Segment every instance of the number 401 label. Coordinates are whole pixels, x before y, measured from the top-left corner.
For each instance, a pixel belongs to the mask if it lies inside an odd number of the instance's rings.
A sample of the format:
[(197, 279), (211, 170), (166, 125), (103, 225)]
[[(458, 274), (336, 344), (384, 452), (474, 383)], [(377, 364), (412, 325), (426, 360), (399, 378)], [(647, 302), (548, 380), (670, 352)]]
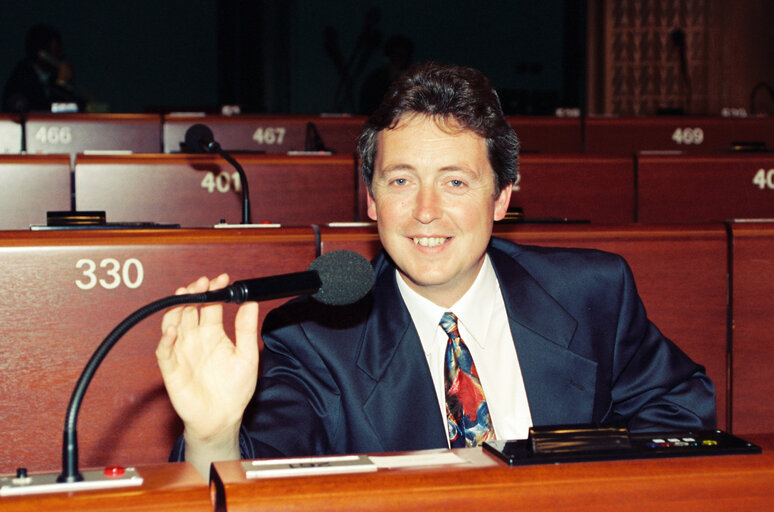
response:
[(756, 173), (753, 179), (753, 184), (757, 185), (761, 190), (768, 189), (774, 189), (774, 169), (764, 170), (766, 169), (760, 168)]

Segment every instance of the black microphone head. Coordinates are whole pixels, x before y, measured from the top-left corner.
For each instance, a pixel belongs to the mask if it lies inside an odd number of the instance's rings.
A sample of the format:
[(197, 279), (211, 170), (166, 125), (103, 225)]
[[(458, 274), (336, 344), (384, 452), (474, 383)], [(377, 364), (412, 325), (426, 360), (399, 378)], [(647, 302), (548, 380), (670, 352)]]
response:
[(207, 125), (199, 123), (191, 126), (186, 130), (185, 137), (185, 144), (187, 152), (192, 153), (199, 153), (210, 152), (209, 146), (214, 140), (214, 136), (212, 130)]
[(312, 297), (323, 304), (332, 305), (344, 305), (351, 304), (361, 299), (371, 290), (374, 280), (374, 271), (369, 261), (360, 254), (345, 250), (339, 250), (323, 254), (312, 262), (308, 269), (318, 272), (321, 283), (320, 289)]

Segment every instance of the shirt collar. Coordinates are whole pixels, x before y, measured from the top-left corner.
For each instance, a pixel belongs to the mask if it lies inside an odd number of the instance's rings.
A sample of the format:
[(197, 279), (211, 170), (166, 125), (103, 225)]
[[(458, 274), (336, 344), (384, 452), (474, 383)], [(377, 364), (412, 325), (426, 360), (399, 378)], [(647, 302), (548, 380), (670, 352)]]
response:
[(473, 284), (463, 296), (450, 308), (444, 308), (423, 297), (408, 286), (400, 274), (396, 269), (396, 280), (400, 292), (414, 323), (425, 351), (429, 352), (432, 341), (441, 318), (446, 311), (451, 311), (457, 316), (458, 321), (467, 333), (472, 336), (473, 340), (466, 339), (467, 344), (474, 340), (482, 349), (486, 347), (487, 332), (491, 317), (495, 308), (497, 295), (500, 291), (499, 284), (488, 254), (485, 254), (484, 262)]

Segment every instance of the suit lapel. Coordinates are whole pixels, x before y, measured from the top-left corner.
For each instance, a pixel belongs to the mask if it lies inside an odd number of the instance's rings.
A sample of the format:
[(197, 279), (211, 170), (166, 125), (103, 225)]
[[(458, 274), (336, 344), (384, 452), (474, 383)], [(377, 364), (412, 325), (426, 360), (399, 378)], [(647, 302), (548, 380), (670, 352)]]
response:
[(591, 422), (594, 402), (596, 363), (574, 353), (569, 347), (577, 328), (577, 321), (541, 287), (539, 283), (510, 255), (493, 248), (489, 253), (499, 280), (509, 318), (509, 322), (527, 394), (533, 425), (553, 425)]
[(377, 281), (375, 285), (374, 308), (365, 327), (358, 357), (358, 367), (373, 380), (373, 388), (363, 406), (364, 412), (386, 451), (413, 450), (434, 447), (446, 447), (446, 435), (431, 377), (418, 335), (395, 282), (394, 266), (383, 256), (380, 264), (377, 260)]

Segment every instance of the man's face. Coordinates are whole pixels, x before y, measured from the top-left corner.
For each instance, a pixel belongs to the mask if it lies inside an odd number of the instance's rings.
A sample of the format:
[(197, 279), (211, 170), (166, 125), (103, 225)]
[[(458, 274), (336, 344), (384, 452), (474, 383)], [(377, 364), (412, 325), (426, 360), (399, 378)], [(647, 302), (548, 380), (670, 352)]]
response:
[(504, 217), (510, 200), (511, 188), (506, 186), (496, 197), (494, 173), (488, 159), (485, 139), (468, 130), (461, 131), (453, 118), (439, 127), (434, 120), (421, 114), (402, 118), (394, 129), (383, 130), (379, 135), (371, 192), (368, 196), (368, 216), (377, 222), (382, 244), (395, 262), (401, 274), (416, 292), (443, 307), (449, 307), (459, 299), (473, 283), (482, 265), (494, 222)]

